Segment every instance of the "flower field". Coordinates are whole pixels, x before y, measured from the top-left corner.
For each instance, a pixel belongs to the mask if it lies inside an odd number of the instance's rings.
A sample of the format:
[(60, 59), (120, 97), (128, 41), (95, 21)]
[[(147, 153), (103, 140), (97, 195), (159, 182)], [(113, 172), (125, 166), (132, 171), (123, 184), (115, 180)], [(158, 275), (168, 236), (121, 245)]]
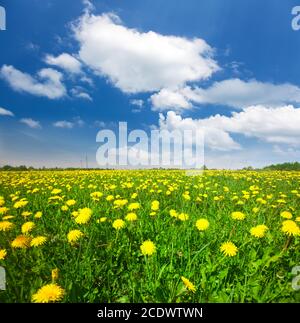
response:
[(300, 292), (292, 288), (292, 268), (300, 264), (300, 174), (296, 172), (207, 171), (201, 176), (186, 176), (184, 171), (168, 170), (118, 171), (114, 170), (82, 171), (56, 171), (0, 172), (0, 265), (6, 270), (6, 290), (0, 291), (0, 302), (300, 302)]

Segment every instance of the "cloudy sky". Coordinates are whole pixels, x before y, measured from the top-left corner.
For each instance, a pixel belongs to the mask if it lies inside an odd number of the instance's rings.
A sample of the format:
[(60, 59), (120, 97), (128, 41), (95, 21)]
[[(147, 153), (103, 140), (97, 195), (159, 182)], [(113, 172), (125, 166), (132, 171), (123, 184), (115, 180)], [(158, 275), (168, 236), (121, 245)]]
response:
[(205, 162), (209, 167), (226, 168), (238, 168), (250, 165), (259, 167), (272, 163), (300, 160), (300, 66), (299, 62), (300, 46), (300, 31), (294, 31), (291, 27), (292, 16), (291, 11), (298, 1), (280, 0), (210, 0), (204, 1), (184, 0), (95, 0), (91, 1), (57, 0), (1, 0), (0, 4), (6, 9), (7, 22), (6, 31), (0, 31), (0, 164), (44, 166), (80, 166), (87, 154), (89, 166), (97, 167), (96, 152), (99, 145), (96, 141), (97, 132), (101, 129), (116, 129), (119, 121), (127, 121), (129, 129), (142, 129), (148, 132), (153, 128), (174, 130), (205, 129)]

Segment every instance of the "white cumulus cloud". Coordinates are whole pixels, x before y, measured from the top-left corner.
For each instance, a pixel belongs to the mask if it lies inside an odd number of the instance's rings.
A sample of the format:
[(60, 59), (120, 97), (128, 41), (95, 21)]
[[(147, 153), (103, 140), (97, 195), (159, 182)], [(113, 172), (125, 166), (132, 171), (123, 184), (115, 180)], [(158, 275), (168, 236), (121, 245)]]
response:
[(45, 61), (48, 65), (52, 65), (57, 66), (61, 68), (70, 73), (77, 74), (81, 73), (81, 63), (74, 57), (67, 53), (62, 53), (62, 54), (56, 57), (50, 54), (46, 55), (45, 60)]
[(29, 93), (33, 95), (40, 96), (48, 97), (50, 99), (57, 99), (65, 96), (66, 92), (65, 87), (62, 82), (62, 74), (59, 72), (51, 68), (45, 68), (40, 70), (34, 77), (17, 69), (10, 65), (3, 65), (0, 71), (0, 76), (16, 91)]
[(216, 150), (232, 150), (239, 149), (240, 145), (232, 138), (232, 134), (242, 135), (246, 137), (259, 139), (261, 141), (274, 144), (284, 144), (294, 146), (300, 146), (300, 110), (291, 105), (283, 106), (275, 108), (260, 105), (245, 108), (239, 112), (233, 112), (231, 116), (227, 116), (217, 115), (202, 119), (183, 118), (173, 111), (169, 111), (166, 115), (160, 114), (159, 124), (162, 129), (174, 130), (197, 129), (203, 129), (205, 134), (205, 141), (206, 147)]
[(191, 108), (195, 104), (211, 104), (224, 105), (239, 109), (254, 105), (262, 105), (275, 107), (291, 103), (300, 103), (300, 88), (294, 85), (288, 83), (282, 84), (276, 84), (260, 82), (256, 80), (244, 81), (240, 79), (230, 79), (216, 82), (206, 89), (198, 87), (193, 88), (188, 86), (173, 90), (164, 89), (157, 93), (151, 96), (152, 105), (154, 110), (167, 110), (171, 109), (175, 110)]
[(186, 97), (179, 91), (167, 89), (163, 89), (157, 93), (153, 94), (150, 99), (151, 99), (152, 105), (153, 106), (152, 110), (157, 111), (161, 111), (167, 109), (177, 110), (188, 109), (192, 107), (192, 105), (187, 97)]
[(72, 121), (62, 120), (54, 122), (53, 125), (54, 127), (59, 128), (71, 129), (75, 127), (75, 126), (79, 127), (83, 127), (85, 124), (85, 123), (80, 117), (74, 117)]
[(20, 122), (26, 125), (31, 128), (36, 129), (42, 128), (41, 127), (41, 126), (39, 122), (39, 121), (34, 120), (30, 118), (23, 118), (19, 120), (21, 121)]
[(212, 57), (214, 50), (201, 38), (188, 39), (183, 37), (162, 35), (154, 31), (142, 32), (125, 26), (117, 15), (111, 14), (94, 15), (86, 11), (74, 28), (75, 37), (80, 44), (79, 58), (97, 74), (107, 77), (113, 84), (124, 92), (133, 93), (148, 91), (155, 91), (165, 88), (184, 86), (187, 82), (207, 79), (220, 68)]
[(74, 123), (72, 122), (67, 121), (63, 120), (59, 121), (55, 122), (54, 121), (53, 126), (59, 128), (63, 128), (70, 129), (74, 127)]
[(213, 125), (207, 124), (207, 119), (202, 119), (183, 118), (179, 115), (172, 111), (169, 111), (166, 116), (160, 113), (159, 120), (159, 128), (171, 131), (178, 130), (182, 131), (187, 130), (191, 130), (202, 129), (204, 132), (205, 146), (213, 150), (226, 151), (240, 149), (240, 145), (232, 139), (230, 135), (225, 131), (223, 129), (219, 129)]
[(74, 97), (87, 100), (92, 101), (93, 101), (92, 97), (87, 93), (85, 91), (82, 87), (77, 86), (70, 90), (70, 91), (73, 97)]
[(0, 108), (0, 116), (14, 116), (13, 112), (12, 112), (9, 110), (5, 109), (1, 107)]

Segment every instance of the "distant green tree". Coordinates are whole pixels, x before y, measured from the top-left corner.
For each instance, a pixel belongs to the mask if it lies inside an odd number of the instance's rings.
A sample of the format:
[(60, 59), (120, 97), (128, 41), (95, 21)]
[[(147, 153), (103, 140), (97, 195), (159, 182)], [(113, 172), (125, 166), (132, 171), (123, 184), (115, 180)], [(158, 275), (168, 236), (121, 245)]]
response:
[(14, 169), (13, 168), (13, 167), (9, 165), (5, 165), (1, 168), (6, 171)]
[(266, 170), (277, 170), (294, 171), (300, 171), (300, 163), (298, 162), (285, 162), (287, 163), (278, 164), (274, 164), (267, 166), (262, 169)]
[(241, 170), (244, 170), (251, 171), (255, 169), (251, 166), (247, 166), (249, 167), (245, 167)]

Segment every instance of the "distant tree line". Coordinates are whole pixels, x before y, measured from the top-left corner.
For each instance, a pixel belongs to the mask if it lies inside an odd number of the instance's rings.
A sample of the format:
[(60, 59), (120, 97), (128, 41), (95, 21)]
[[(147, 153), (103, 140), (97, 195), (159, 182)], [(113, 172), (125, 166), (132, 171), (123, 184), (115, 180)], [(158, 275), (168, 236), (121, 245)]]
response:
[[(43, 167), (39, 168), (35, 168), (31, 166), (27, 166), (23, 165), (17, 166), (5, 165), (1, 167), (0, 166), (0, 171), (22, 171), (43, 170), (94, 170), (98, 170), (113, 169), (111, 168), (79, 168), (73, 167), (63, 168), (57, 167), (49, 168)], [(287, 163), (278, 164), (274, 164), (267, 166), (263, 168), (254, 168), (251, 166), (245, 167), (241, 170), (249, 171), (258, 170), (256, 171), (263, 170), (272, 170), (293, 171), (300, 171), (300, 163), (298, 162), (285, 162)], [(207, 170), (208, 170), (207, 166), (205, 165), (200, 169)], [(155, 168), (156, 170), (163, 169), (165, 168)]]
[(35, 168), (31, 167), (28, 167), (24, 165), (17, 166), (5, 165), (4, 166), (0, 168), (1, 170), (5, 171), (9, 171), (13, 170), (18, 171), (33, 170)]
[[(17, 166), (5, 165), (2, 167), (0, 167), (0, 171), (24, 171), (41, 170), (78, 170), (81, 168), (76, 168), (72, 167), (64, 168), (57, 167), (49, 168), (45, 167), (37, 168), (30, 166), (26, 167), (28, 166), (23, 165)], [(93, 168), (88, 168), (91, 169)]]
[(287, 163), (278, 164), (274, 164), (267, 166), (262, 169), (266, 170), (277, 170), (294, 171), (300, 171), (300, 163), (298, 162), (285, 162)]
[(251, 166), (246, 167), (242, 168), (242, 170), (247, 171), (265, 171), (272, 170), (277, 171), (275, 170), (282, 171), (300, 171), (300, 163), (298, 162), (287, 162), (285, 163), (277, 164), (273, 164), (266, 166), (262, 168), (254, 168)]

